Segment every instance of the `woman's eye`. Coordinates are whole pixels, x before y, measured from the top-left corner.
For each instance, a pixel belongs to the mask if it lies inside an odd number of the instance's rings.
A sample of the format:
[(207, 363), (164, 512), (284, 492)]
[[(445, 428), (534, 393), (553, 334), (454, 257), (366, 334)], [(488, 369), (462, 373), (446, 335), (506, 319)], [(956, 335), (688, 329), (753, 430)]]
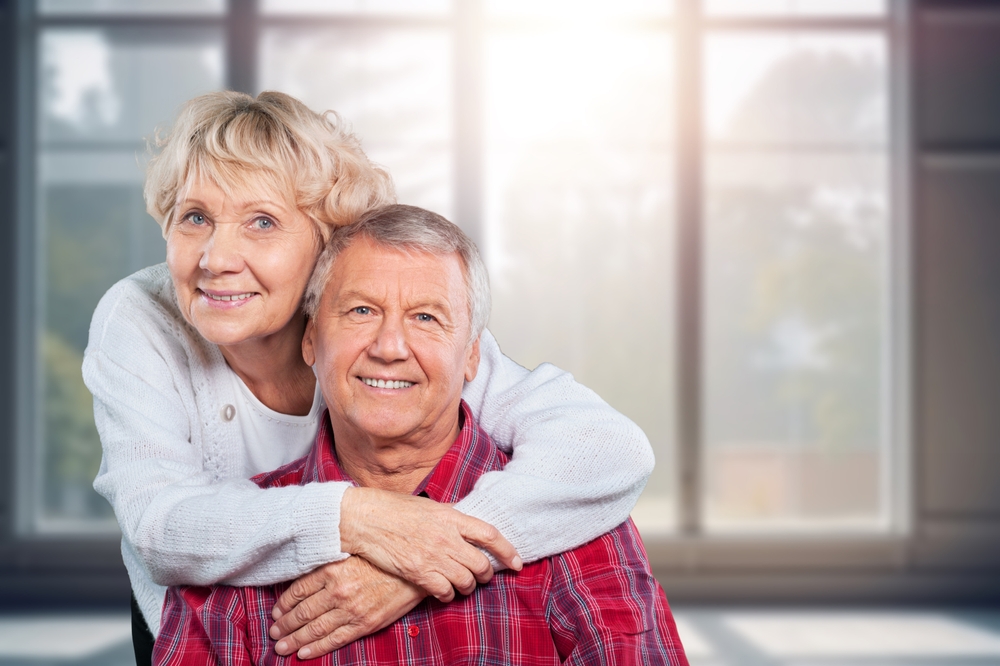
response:
[(199, 226), (206, 223), (205, 217), (199, 213), (190, 213), (185, 216), (185, 220)]
[(261, 217), (254, 220), (253, 225), (255, 229), (264, 230), (270, 229), (274, 227), (274, 222), (268, 218), (264, 217)]
[(353, 312), (360, 315), (367, 315), (371, 313), (371, 308), (364, 306), (360, 306), (353, 308)]

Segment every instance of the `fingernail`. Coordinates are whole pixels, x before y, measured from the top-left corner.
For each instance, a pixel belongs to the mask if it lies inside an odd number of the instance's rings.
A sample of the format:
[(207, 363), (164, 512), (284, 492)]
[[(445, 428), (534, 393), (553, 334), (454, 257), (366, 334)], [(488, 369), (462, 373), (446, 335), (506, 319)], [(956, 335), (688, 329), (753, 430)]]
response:
[(288, 650), (288, 646), (287, 642), (283, 641), (279, 641), (275, 647), (276, 651), (280, 654), (285, 654)]
[(281, 634), (276, 625), (273, 625), (269, 630), (269, 635), (272, 639), (276, 640), (280, 638)]
[(298, 653), (298, 658), (303, 660), (308, 659), (312, 652), (310, 648), (304, 646)]
[(512, 561), (512, 568), (517, 571), (519, 571), (522, 569), (523, 565), (522, 559), (519, 556), (515, 556)]
[(274, 606), (272, 610), (272, 617), (274, 620), (278, 620), (283, 614), (281, 610), (276, 606)]

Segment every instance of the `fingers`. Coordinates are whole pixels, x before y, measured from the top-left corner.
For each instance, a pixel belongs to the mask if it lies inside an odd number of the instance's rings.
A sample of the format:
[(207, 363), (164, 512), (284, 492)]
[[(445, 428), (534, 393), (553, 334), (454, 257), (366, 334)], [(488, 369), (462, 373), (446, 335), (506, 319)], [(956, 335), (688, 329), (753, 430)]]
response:
[[(429, 572), (422, 582), (417, 584), (427, 592), (427, 594), (436, 598), (443, 603), (447, 603), (453, 600), (455, 595), (455, 588), (450, 579), (441, 574), (434, 572)], [(460, 578), (457, 569), (451, 573), (457, 578)]]
[(373, 632), (375, 628), (367, 628), (351, 624), (341, 626), (329, 635), (324, 637), (319, 640), (302, 647), (298, 652), (297, 657), (301, 660), (318, 658)]
[(522, 561), (513, 545), (493, 526), (470, 516), (460, 514), (463, 518), (459, 525), (460, 532), (464, 539), (469, 542), (483, 548), (488, 551), (501, 563), (506, 567), (519, 572), (523, 565)]
[[(448, 580), (451, 587), (464, 595), (469, 595), (475, 590), (477, 583), (477, 578), (466, 564), (457, 558), (451, 563), (445, 566), (443, 573)], [(475, 551), (475, 554), (485, 559), (481, 552)], [(487, 560), (488, 567), (492, 572), (492, 568)]]
[(320, 592), (301, 601), (288, 612), (278, 618), (268, 631), (271, 638), (277, 640), (299, 630), (331, 610), (334, 604), (331, 594)]
[[(275, 644), (275, 651), (280, 655), (289, 655), (298, 651), (300, 658), (304, 658), (303, 651), (307, 646), (311, 649), (315, 645), (329, 646), (326, 652), (342, 647), (347, 641), (338, 644), (336, 640), (336, 632), (354, 619), (349, 613), (341, 609), (335, 609), (321, 615), (302, 627), (281, 639)], [(361, 626), (356, 626), (354, 630), (357, 634), (354, 638), (365, 635)], [(317, 652), (316, 655), (325, 654), (325, 652)]]
[(464, 594), (470, 594), (476, 583), (485, 584), (491, 580), (494, 573), (492, 563), (479, 549), (466, 543), (456, 550), (452, 556), (454, 563), (453, 567), (448, 568), (446, 575), (455, 587)]
[[(372, 489), (351, 489), (358, 491), (345, 494), (341, 509), (341, 533), (342, 547), (364, 558), (387, 573), (403, 578), (421, 587), (429, 594), (445, 602), (454, 598), (455, 589), (464, 594), (472, 593), (477, 583), (487, 584), (493, 575), (491, 561), (477, 547), (485, 548), (505, 567), (520, 571), (522, 564), (516, 550), (493, 526), (457, 511), (452, 507), (425, 499)], [(278, 610), (286, 612), (286, 605), (281, 605)]]
[[(332, 586), (301, 601), (273, 625), (269, 633), (276, 641), (275, 650), (278, 654), (287, 655), (297, 652), (302, 659), (319, 657), (356, 639), (385, 627), (404, 615), (425, 597), (423, 590), (401, 579), (386, 574), (360, 558), (350, 558), (323, 568)], [(438, 584), (443, 588), (448, 580), (441, 578)], [(455, 594), (449, 583), (449, 592)]]
[(320, 591), (325, 586), (325, 578), (323, 574), (323, 567), (313, 572), (300, 577), (283, 593), (272, 609), (272, 618), (277, 620), (290, 611), (302, 601)]

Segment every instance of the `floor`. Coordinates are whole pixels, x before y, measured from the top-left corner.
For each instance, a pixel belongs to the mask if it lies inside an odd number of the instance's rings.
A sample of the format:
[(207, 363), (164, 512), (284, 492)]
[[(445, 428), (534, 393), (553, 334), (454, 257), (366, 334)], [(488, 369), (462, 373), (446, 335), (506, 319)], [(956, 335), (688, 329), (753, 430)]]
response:
[[(1000, 610), (899, 610), (739, 609), (679, 607), (674, 612), (692, 666), (1000, 666)], [(127, 615), (0, 617), (0, 666), (129, 666), (134, 663), (130, 641), (130, 623)]]

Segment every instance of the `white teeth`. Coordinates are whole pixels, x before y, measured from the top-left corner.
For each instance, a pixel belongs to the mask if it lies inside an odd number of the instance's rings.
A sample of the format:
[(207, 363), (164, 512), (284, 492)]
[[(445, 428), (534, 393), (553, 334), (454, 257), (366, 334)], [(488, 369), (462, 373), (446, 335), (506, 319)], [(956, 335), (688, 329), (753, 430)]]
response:
[(215, 295), (204, 292), (206, 296), (213, 300), (220, 301), (235, 301), (244, 300), (252, 296), (254, 293), (247, 293), (231, 295)]
[(400, 380), (389, 380), (369, 378), (362, 378), (362, 380), (366, 385), (377, 388), (399, 389), (411, 387), (414, 384), (412, 382)]

